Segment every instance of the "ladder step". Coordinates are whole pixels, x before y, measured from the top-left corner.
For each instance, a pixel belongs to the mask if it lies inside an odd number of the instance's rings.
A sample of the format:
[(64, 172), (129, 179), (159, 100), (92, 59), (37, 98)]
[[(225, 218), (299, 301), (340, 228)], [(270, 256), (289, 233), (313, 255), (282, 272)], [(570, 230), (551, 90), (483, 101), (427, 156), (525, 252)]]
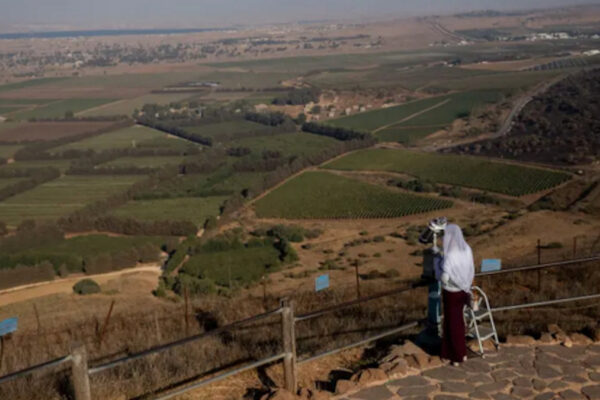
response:
[(480, 321), (485, 318), (490, 316), (491, 314), (492, 313), (488, 310), (485, 310), (481, 309), (475, 312), (474, 311), (475, 319), (478, 321)]
[[(493, 329), (489, 326), (481, 325), (478, 326), (479, 336), (482, 342), (483, 341), (494, 337), (495, 333)], [(469, 333), (476, 337), (476, 335), (477, 337), (475, 328), (472, 328), (471, 332)]]

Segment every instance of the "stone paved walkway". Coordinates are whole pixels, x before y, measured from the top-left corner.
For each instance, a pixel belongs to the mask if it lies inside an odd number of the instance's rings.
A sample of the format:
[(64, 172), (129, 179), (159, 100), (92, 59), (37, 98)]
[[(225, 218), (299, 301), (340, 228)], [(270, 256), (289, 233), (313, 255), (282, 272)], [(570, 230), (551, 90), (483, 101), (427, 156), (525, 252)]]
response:
[(542, 345), (523, 347), (502, 347), (498, 353), (487, 354), (485, 359), (477, 358), (470, 359), (458, 367), (444, 366), (422, 372), (419, 374), (389, 381), (384, 384), (363, 389), (355, 393), (337, 397), (346, 400), (386, 400), (390, 399), (429, 400), (489, 399), (498, 400), (527, 399), (544, 400), (558, 399), (565, 400), (575, 400), (579, 399), (600, 400), (600, 344), (585, 346), (574, 346), (570, 348), (559, 345)]

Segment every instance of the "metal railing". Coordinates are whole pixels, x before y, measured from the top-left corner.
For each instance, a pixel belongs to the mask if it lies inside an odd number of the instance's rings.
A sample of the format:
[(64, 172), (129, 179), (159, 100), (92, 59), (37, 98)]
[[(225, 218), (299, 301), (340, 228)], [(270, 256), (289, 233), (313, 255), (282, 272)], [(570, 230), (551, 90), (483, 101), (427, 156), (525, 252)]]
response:
[[(281, 323), (283, 343), (283, 352), (242, 366), (176, 389), (157, 394), (155, 399), (168, 399), (246, 371), (283, 360), (285, 385), (288, 390), (295, 391), (297, 366), (387, 337), (418, 327), (422, 321), (412, 321), (397, 327), (340, 347), (298, 360), (296, 350), (295, 323), (331, 314), (349, 307), (409, 291), (426, 285), (428, 281), (420, 280), (407, 286), (350, 301), (296, 316), (294, 314), (294, 304), (284, 299), (279, 308), (235, 322), (225, 326), (152, 348), (89, 368), (85, 346), (74, 346), (71, 354), (0, 377), (0, 384), (43, 370), (69, 363), (71, 364), (71, 371), (76, 400), (91, 400), (89, 381), (90, 376), (142, 358), (199, 340), (206, 337), (220, 334), (253, 322), (277, 315), (281, 315)], [(527, 271), (540, 270), (555, 267), (562, 267), (600, 261), (600, 255), (583, 258), (519, 267), (498, 271), (476, 274), (476, 278)], [(600, 299), (600, 293), (552, 300), (533, 302), (494, 308), (492, 312), (498, 312), (551, 305), (570, 302)]]

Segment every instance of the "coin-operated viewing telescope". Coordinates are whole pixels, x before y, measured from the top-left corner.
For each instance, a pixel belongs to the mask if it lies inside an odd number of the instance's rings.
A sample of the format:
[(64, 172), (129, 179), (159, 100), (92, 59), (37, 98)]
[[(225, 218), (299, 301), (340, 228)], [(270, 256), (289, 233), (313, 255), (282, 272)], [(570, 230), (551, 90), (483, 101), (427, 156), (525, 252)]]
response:
[(435, 271), (442, 269), (435, 266), (441, 267), (443, 259), (441, 251), (437, 244), (438, 239), (443, 233), (447, 225), (447, 219), (443, 216), (430, 221), (427, 228), (422, 232), (419, 238), (419, 242), (423, 244), (431, 244), (432, 246), (423, 251), (423, 266), (422, 279), (429, 281), (428, 298), (428, 307), (427, 326), (425, 334), (433, 339), (439, 338), (441, 318), (441, 286)]

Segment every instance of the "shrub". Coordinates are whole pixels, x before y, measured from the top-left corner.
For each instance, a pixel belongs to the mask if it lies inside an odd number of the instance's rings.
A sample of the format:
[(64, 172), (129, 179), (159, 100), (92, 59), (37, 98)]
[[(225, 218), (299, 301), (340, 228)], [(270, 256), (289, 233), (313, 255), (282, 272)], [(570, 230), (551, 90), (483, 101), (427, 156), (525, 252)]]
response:
[(211, 279), (205, 278), (198, 278), (184, 273), (180, 273), (175, 279), (173, 289), (176, 293), (180, 295), (184, 295), (185, 288), (187, 288), (190, 295), (194, 295), (209, 294), (216, 292), (216, 288), (214, 283)]
[(94, 280), (85, 278), (76, 283), (73, 287), (74, 292), (80, 295), (85, 295), (97, 293), (101, 292), (100, 286)]

